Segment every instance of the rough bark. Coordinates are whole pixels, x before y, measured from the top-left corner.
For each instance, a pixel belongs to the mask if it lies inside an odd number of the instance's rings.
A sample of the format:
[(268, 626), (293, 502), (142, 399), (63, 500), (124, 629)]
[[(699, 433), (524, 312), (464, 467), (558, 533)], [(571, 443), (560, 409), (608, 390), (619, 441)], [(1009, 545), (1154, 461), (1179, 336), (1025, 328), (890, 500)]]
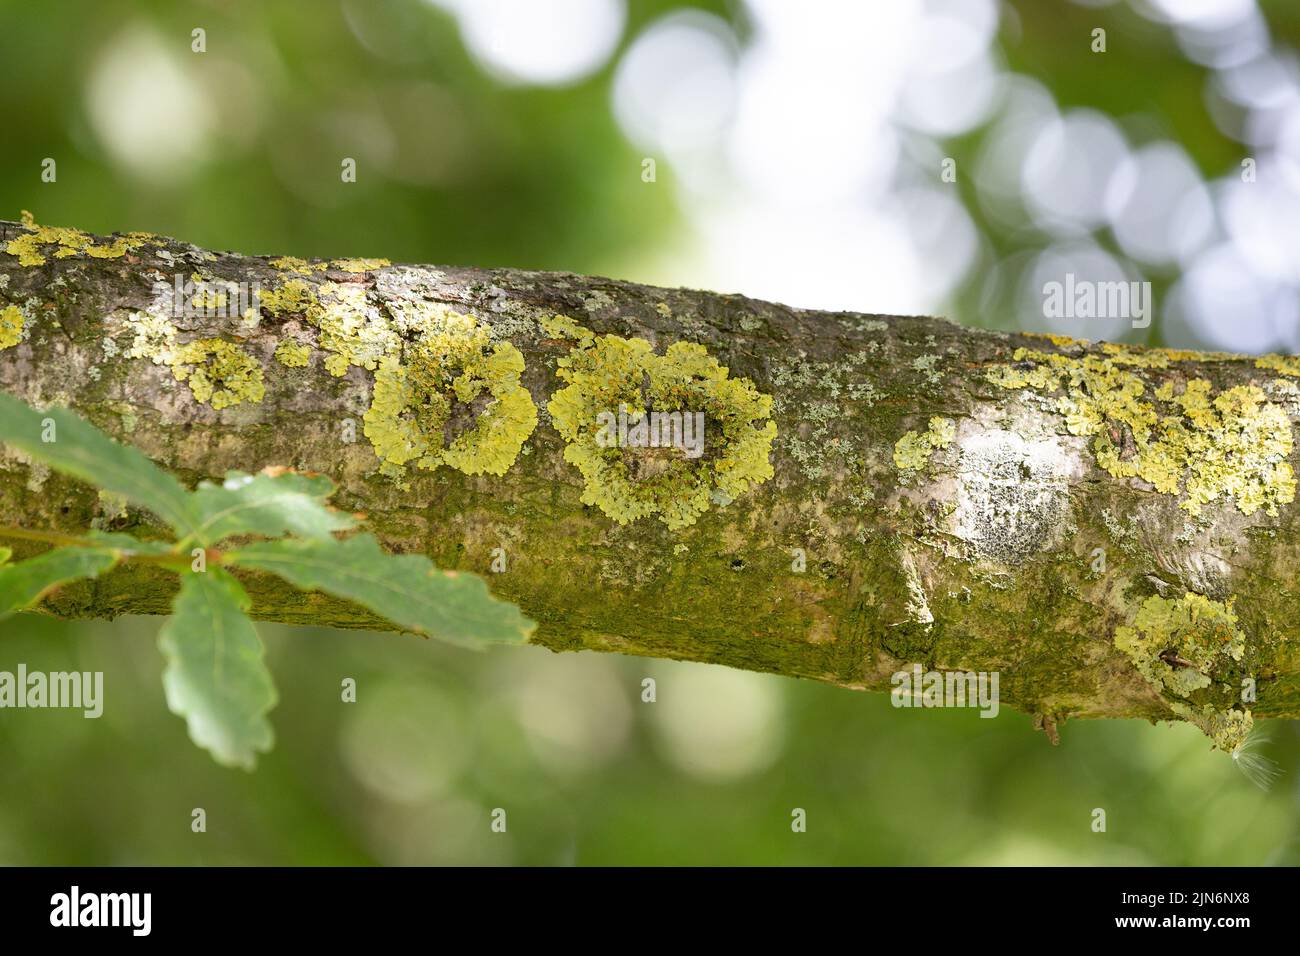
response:
[[(1292, 574), (1300, 564), (1300, 530), (1286, 477), (1300, 398), (1289, 362), (1104, 346), (961, 327), (942, 319), (808, 311), (746, 298), (565, 274), (449, 267), (298, 267), (283, 260), (209, 252), (156, 236), (93, 256), (75, 241), (36, 246), (41, 264), (22, 265), (5, 243), (34, 233), (19, 223), (0, 223), (0, 309), (16, 305), (24, 316), (23, 341), (0, 352), (0, 386), (35, 405), (66, 404), (192, 483), (230, 470), (282, 466), (326, 473), (339, 483), (338, 505), (359, 512), (392, 550), (424, 552), (442, 566), (474, 571), (541, 624), (533, 640), (555, 650), (588, 649), (709, 662), (868, 689), (889, 689), (891, 674), (912, 667), (1000, 672), (1002, 703), (1040, 716), (1049, 729), (1067, 716), (1170, 718), (1180, 700), (1115, 644), (1124, 629), (1159, 640), (1142, 610), (1183, 609), (1189, 592), (1217, 611), (1218, 638), (1245, 642), (1239, 661), (1227, 653), (1201, 666), (1213, 682), (1185, 697), (1197, 706), (1233, 707), (1243, 678), (1258, 680), (1257, 716), (1300, 715)], [(353, 365), (339, 378), (324, 369), (320, 327), (291, 306), (263, 314), (255, 328), (235, 317), (172, 317), (155, 283), (192, 275), (279, 290), (292, 280), (360, 286), (368, 309), (387, 317), (393, 297), (442, 303), (477, 317), (524, 356), (523, 381), (541, 416), (518, 459), (501, 476), (409, 467), (403, 481), (384, 474), (363, 429), (375, 372)], [(622, 525), (579, 499), (584, 486), (545, 407), (561, 387), (556, 364), (574, 345), (540, 325), (559, 313), (594, 333), (646, 338), (659, 353), (677, 341), (700, 343), (729, 370), (773, 398), (772, 477), (725, 506), (714, 503), (694, 524), (673, 530), (653, 516)], [(150, 534), (154, 519), (6, 453), (0, 460), (0, 524), (74, 531), (92, 526)], [(165, 315), (184, 341), (213, 338), (236, 342), (263, 370), (265, 394), (216, 411), (164, 364), (129, 355), (143, 316)], [(97, 582), (67, 588), (46, 601), (49, 612), (66, 617), (167, 612), (168, 584), (148, 570), (128, 566)], [(354, 607), (249, 575), (258, 618), (366, 629), (383, 625)], [(1140, 413), (1122, 401), (1134, 382), (1161, 419), (1181, 422), (1204, 442), (1173, 455), (1164, 478), (1121, 476), (1145, 454)], [(1241, 400), (1205, 413), (1176, 403), (1196, 379)], [(272, 355), (286, 336), (313, 348), (306, 367), (286, 367)], [(1258, 435), (1260, 409), (1282, 415), (1286, 435)], [(1226, 462), (1198, 473), (1206, 439), (1213, 449), (1233, 445)], [(496, 548), (504, 549), (506, 572), (489, 574)], [(1187, 667), (1172, 637), (1169, 668)]]

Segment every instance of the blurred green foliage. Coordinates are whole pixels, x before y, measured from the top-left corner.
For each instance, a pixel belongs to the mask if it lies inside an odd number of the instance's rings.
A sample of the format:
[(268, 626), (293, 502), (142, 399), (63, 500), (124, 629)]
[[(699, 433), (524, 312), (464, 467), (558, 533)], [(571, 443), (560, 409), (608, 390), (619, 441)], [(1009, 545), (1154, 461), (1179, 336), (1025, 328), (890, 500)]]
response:
[[(1278, 726), (1266, 751), (1285, 771), (1270, 793), (1259, 792), (1192, 728), (1125, 722), (1071, 722), (1054, 748), (1023, 714), (895, 710), (886, 697), (695, 665), (514, 648), (475, 654), (406, 637), (261, 626), (282, 701), (271, 716), (279, 742), (254, 775), (220, 768), (192, 744), (163, 701), (155, 620), (67, 624), (28, 614), (0, 623), (0, 669), (104, 670), (106, 710), (98, 721), (74, 711), (0, 711), (0, 862), (23, 864), (630, 864), (1293, 864), (1300, 861), (1297, 825), (1300, 735), (1292, 723)], [(420, 0), (220, 2), (0, 1), (0, 216), (30, 208), (40, 222), (98, 231), (145, 230), (245, 252), (562, 269), (639, 278), (658, 245), (674, 242), (680, 217), (668, 190), (644, 188), (639, 152), (623, 139), (608, 109), (611, 66), (565, 88), (508, 88), (486, 76), (466, 54), (448, 14)], [(1199, 102), (1199, 71), (1124, 6), (1101, 10), (1019, 1), (1020, 40), (1004, 45), (1009, 64), (1044, 81), (1063, 103), (1122, 113), (1152, 109), (1209, 174), (1235, 163), (1239, 152), (1211, 127)], [(203, 116), (185, 115), (175, 89), (147, 90), (142, 108), (175, 137), (192, 137), (203, 152), (186, 165), (124, 164), (107, 149), (86, 105), (112, 51), (161, 44), (186, 57), (195, 24), (208, 30), (209, 54), (186, 68), (213, 104)], [(1087, 69), (1076, 26), (1099, 19), (1132, 39), (1114, 46), (1105, 79)], [(636, 0), (623, 41), (680, 3)], [(989, 313), (975, 277), (957, 310), (968, 320)], [(1279, 31), (1300, 26), (1293, 4), (1266, 5)], [(339, 186), (342, 156), (358, 158), (358, 183)], [(42, 158), (58, 158), (58, 184), (40, 182)], [(990, 230), (996, 244), (1011, 251), (1032, 241)], [(794, 807), (807, 810), (808, 832), (790, 832)], [(491, 832), (490, 812), (506, 809), (507, 833)], [(699, 7), (739, 20), (738, 9), (720, 1)], [(358, 701), (341, 702), (341, 681), (356, 679)], [(206, 810), (207, 833), (191, 832), (192, 809)], [(656, 702), (641, 701), (643, 678), (657, 679)], [(1093, 808), (1107, 811), (1107, 832), (1092, 832)], [(975, 135), (953, 146), (962, 161), (975, 150)]]

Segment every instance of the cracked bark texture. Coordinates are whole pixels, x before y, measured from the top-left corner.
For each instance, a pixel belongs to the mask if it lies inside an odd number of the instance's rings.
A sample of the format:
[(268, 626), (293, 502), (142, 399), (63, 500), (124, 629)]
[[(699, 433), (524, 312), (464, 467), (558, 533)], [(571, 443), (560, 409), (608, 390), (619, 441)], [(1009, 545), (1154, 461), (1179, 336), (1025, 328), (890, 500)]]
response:
[[(1053, 391), (995, 383), (989, 370), (1039, 368), (1046, 354), (1105, 357), (1103, 347), (961, 327), (943, 319), (810, 311), (731, 295), (647, 286), (574, 274), (427, 266), (296, 274), (268, 258), (216, 253), (157, 236), (117, 258), (47, 252), (43, 265), (22, 265), (4, 244), (28, 231), (19, 223), (0, 223), (0, 309), (16, 304), (26, 316), (23, 342), (0, 352), (0, 387), (36, 406), (64, 403), (192, 484), (225, 472), (283, 466), (328, 474), (340, 485), (335, 504), (367, 515), (367, 524), (392, 550), (425, 553), (441, 566), (476, 572), (540, 623), (533, 642), (558, 650), (588, 649), (713, 663), (886, 691), (894, 672), (912, 667), (1000, 672), (1002, 703), (1035, 715), (1049, 730), (1066, 717), (1173, 717), (1168, 704), (1113, 641), (1149, 598), (1194, 593), (1232, 605), (1247, 643), (1243, 659), (1215, 670), (1213, 685), (1194, 698), (1229, 707), (1244, 675), (1258, 680), (1257, 717), (1300, 715), (1295, 627), (1300, 611), (1291, 583), (1300, 545), (1294, 503), (1246, 514), (1232, 497), (1220, 497), (1189, 516), (1182, 497), (1099, 468), (1091, 437), (1073, 433)], [(157, 285), (192, 275), (276, 289), (291, 279), (359, 283), (379, 310), (396, 289), (472, 313), (525, 356), (523, 382), (537, 406), (541, 422), (504, 476), (411, 470), (405, 487), (384, 475), (362, 427), (375, 375), (355, 366), (338, 378), (325, 371), (318, 347), (306, 367), (286, 368), (272, 354), (288, 332), (309, 343), (318, 332), (298, 314), (263, 315), (255, 328), (228, 317), (170, 317), (183, 341), (212, 337), (239, 343), (264, 369), (265, 398), (218, 410), (199, 402), (167, 366), (126, 355), (132, 340), (128, 316), (164, 309)], [(622, 526), (579, 500), (583, 484), (545, 410), (561, 385), (554, 368), (571, 344), (547, 336), (539, 322), (559, 313), (599, 334), (645, 337), (659, 353), (676, 341), (701, 343), (725, 366), (774, 398), (773, 478), (724, 507), (714, 504), (693, 526), (673, 531), (653, 517)], [(1, 451), (0, 524), (71, 531), (95, 526), (149, 536), (157, 524), (147, 513), (121, 510), (88, 488)], [(1148, 389), (1205, 378), (1217, 393), (1242, 385), (1259, 387), (1294, 425), (1300, 405), (1291, 377), (1241, 356), (1183, 356), (1145, 368), (1140, 349), (1128, 370)], [(45, 610), (65, 618), (167, 613), (171, 584), (148, 569), (126, 566), (99, 580), (66, 587), (47, 600)], [(383, 623), (349, 604), (291, 590), (273, 578), (241, 574), (262, 620), (379, 629)], [(507, 571), (489, 574), (496, 548), (504, 548)], [(1107, 421), (1122, 458), (1129, 437)], [(40, 548), (11, 541), (19, 557)]]

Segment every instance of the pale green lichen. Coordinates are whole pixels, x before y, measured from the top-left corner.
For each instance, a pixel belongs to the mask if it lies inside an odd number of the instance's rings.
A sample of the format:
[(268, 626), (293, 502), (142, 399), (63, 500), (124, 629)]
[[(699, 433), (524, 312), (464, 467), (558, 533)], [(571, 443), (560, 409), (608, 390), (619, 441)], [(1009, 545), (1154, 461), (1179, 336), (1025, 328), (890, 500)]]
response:
[(234, 344), (220, 339), (199, 339), (176, 348), (169, 363), (177, 380), (187, 382), (196, 401), (209, 404), (218, 410), (245, 402), (257, 403), (262, 401), (265, 392), (261, 367), (256, 360)]
[(147, 358), (155, 364), (166, 364), (170, 361), (175, 347), (178, 330), (170, 321), (157, 314), (133, 311), (126, 317), (126, 323), (133, 333), (133, 341), (124, 354), (129, 358)]
[(127, 517), (128, 499), (123, 495), (113, 492), (100, 490), (97, 495), (101, 522), (109, 522)]
[(284, 366), (294, 368), (307, 366), (310, 361), (311, 349), (307, 346), (290, 339), (284, 339), (277, 347), (274, 354), (275, 358)]
[(932, 417), (925, 432), (908, 431), (896, 442), (893, 455), (895, 464), (900, 471), (907, 472), (918, 471), (927, 465), (932, 451), (947, 447), (955, 437), (956, 431), (955, 423), (950, 419), (939, 417)]
[(1186, 698), (1192, 691), (1211, 685), (1210, 669), (1225, 659), (1241, 661), (1245, 648), (1245, 636), (1238, 624), (1231, 602), (1221, 603), (1188, 591), (1181, 599), (1168, 599), (1152, 595), (1143, 602), (1132, 625), (1119, 627), (1114, 634), (1114, 645), (1130, 658), (1146, 680), (1158, 688)]
[(1209, 704), (1202, 705), (1199, 709), (1180, 701), (1169, 704), (1174, 712), (1196, 726), (1212, 740), (1216, 748), (1224, 752), (1236, 755), (1244, 745), (1253, 727), (1253, 715), (1249, 710), (1232, 708), (1222, 709)]
[[(691, 525), (712, 503), (727, 504), (773, 476), (769, 453), (778, 430), (770, 419), (772, 400), (745, 378), (734, 379), (701, 344), (675, 342), (660, 356), (646, 339), (595, 334), (562, 315), (542, 322), (545, 334), (577, 343), (558, 363), (557, 374), (567, 385), (553, 395), (547, 407), (558, 432), (567, 441), (563, 457), (578, 468), (585, 482), (581, 500), (622, 524), (655, 515), (672, 530)], [(703, 414), (702, 456), (692, 460), (675, 448), (636, 448), (601, 442), (603, 415), (615, 415), (622, 407), (631, 420), (655, 413)]]
[(30, 214), (24, 211), (23, 222), (25, 233), (7, 242), (4, 251), (18, 258), (20, 267), (40, 266), (47, 262), (46, 252), (60, 259), (83, 255), (99, 259), (120, 258), (155, 238), (147, 233), (131, 232), (102, 245), (96, 243), (93, 237), (75, 228), (39, 226), (32, 221)]
[(916, 357), (912, 363), (913, 370), (921, 373), (928, 384), (937, 384), (941, 381), (941, 377), (934, 367), (941, 357), (933, 353)]
[(1168, 599), (1152, 595), (1143, 602), (1132, 625), (1116, 628), (1113, 644), (1130, 659), (1144, 679), (1161, 693), (1173, 711), (1202, 729), (1221, 750), (1232, 751), (1243, 741), (1253, 722), (1249, 711), (1218, 708), (1208, 703), (1197, 708), (1177, 698), (1186, 698), (1196, 691), (1212, 685), (1214, 669), (1243, 659), (1247, 638), (1239, 623), (1230, 601), (1224, 603), (1187, 591), (1182, 598)]
[(17, 345), (21, 341), (24, 328), (24, 315), (21, 309), (15, 305), (11, 305), (0, 311), (0, 351)]
[[(537, 408), (519, 379), (525, 365), (519, 349), (507, 342), (492, 343), (488, 330), (473, 317), (442, 307), (427, 306), (403, 317), (405, 323), (420, 323), (418, 338), (404, 345), (400, 354), (385, 355), (378, 361), (371, 405), (364, 417), (364, 430), (382, 464), (381, 471), (398, 478), (409, 463), (426, 470), (446, 465), (468, 474), (504, 474), (518, 457), (523, 443), (537, 427)], [(450, 438), (451, 427), (466, 413), (476, 416), (471, 427)]]
[[(774, 416), (799, 422), (799, 428), (786, 430), (779, 438), (784, 455), (795, 462), (807, 482), (820, 482), (829, 473), (857, 468), (868, 445), (867, 432), (858, 416), (872, 407), (878, 398), (875, 385), (866, 378), (868, 365), (879, 346), (879, 342), (869, 342), (863, 349), (847, 352), (842, 359), (833, 362), (811, 360), (803, 355), (774, 363), (768, 372), (774, 390), (772, 407)], [(836, 410), (831, 416), (821, 413), (826, 407)], [(854, 404), (848, 408), (842, 400), (846, 397)], [(820, 400), (811, 401), (813, 395), (820, 396)]]
[(1288, 459), (1294, 446), (1286, 412), (1255, 385), (1236, 386), (1211, 397), (1211, 382), (1193, 378), (1178, 395), (1172, 380), (1151, 392), (1151, 399), (1174, 407), (1165, 415), (1147, 396), (1147, 384), (1130, 368), (1165, 369), (1174, 361), (1186, 361), (1190, 354), (1161, 349), (1139, 350), (1107, 343), (1102, 354), (1068, 355), (1045, 353), (1022, 348), (1013, 353), (1014, 364), (991, 367), (985, 377), (999, 387), (1064, 393), (1055, 402), (1071, 434), (1094, 437), (1092, 447), (1098, 465), (1115, 477), (1142, 479), (1160, 492), (1183, 497), (1180, 507), (1197, 517), (1205, 504), (1224, 498), (1232, 499), (1242, 514), (1251, 515), (1262, 508), (1275, 517), (1279, 506), (1295, 500), (1296, 480)]

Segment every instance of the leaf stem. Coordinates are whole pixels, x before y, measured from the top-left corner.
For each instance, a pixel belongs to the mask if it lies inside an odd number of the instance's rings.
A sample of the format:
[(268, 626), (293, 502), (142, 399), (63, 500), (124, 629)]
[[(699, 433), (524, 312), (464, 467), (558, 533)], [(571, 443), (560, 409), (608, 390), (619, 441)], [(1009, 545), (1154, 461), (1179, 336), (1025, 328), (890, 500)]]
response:
[[(133, 561), (153, 564), (183, 570), (189, 568), (189, 558), (178, 545), (166, 553), (143, 553), (102, 541), (49, 531), (42, 531), (9, 526), (0, 526), (0, 539), (7, 538), (34, 541), (60, 546), (94, 548), (118, 553), (123, 561)], [(224, 557), (221, 552), (208, 547), (206, 557), (207, 562), (220, 565), (224, 563)]]
[(9, 526), (0, 526), (0, 538), (9, 538), (42, 542), (65, 546), (102, 547), (95, 542), (86, 539), (54, 532), (33, 530)]

